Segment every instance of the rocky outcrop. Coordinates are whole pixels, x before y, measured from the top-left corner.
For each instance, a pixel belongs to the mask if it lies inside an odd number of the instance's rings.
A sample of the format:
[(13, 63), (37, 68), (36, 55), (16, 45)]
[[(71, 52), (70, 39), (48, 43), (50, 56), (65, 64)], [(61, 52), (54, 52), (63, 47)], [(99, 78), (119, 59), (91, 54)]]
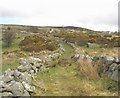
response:
[(87, 47), (90, 48), (96, 48), (101, 47), (97, 44), (93, 43), (87, 43)]
[(0, 89), (2, 96), (30, 96), (32, 92), (33, 93), (35, 91), (35, 87), (32, 84), (32, 80), (35, 76), (36, 73), (43, 70), (44, 69), (44, 65), (42, 63), (41, 59), (32, 57), (28, 57), (30, 58), (22, 58), (20, 59), (20, 63), (21, 65), (15, 70), (7, 69), (2, 76), (0, 76), (1, 81), (0, 82)]
[(104, 73), (106, 73), (110, 79), (114, 80), (115, 81), (120, 81), (120, 59), (111, 57), (112, 56), (104, 56), (106, 57), (102, 57), (102, 65), (100, 65), (104, 68), (102, 68)]
[(91, 61), (93, 65), (93, 68), (95, 63), (96, 65), (96, 62), (99, 62), (100, 66), (99, 64), (100, 68), (100, 70), (98, 71), (101, 71), (97, 73), (102, 74), (107, 74), (108, 77), (113, 80), (118, 82), (119, 80), (120, 82), (120, 59), (118, 58), (117, 58), (110, 56), (96, 56), (92, 57), (88, 55), (83, 54), (85, 55), (81, 54), (76, 54), (72, 57), (74, 60), (75, 61), (80, 61), (81, 59), (85, 59)]
[(51, 60), (60, 56), (61, 56), (64, 51), (65, 51), (62, 45), (62, 44), (59, 45), (60, 49), (59, 50), (53, 51), (49, 53), (44, 52), (45, 58), (41, 59), (36, 57), (20, 58), (20, 66), (15, 70), (7, 69), (2, 76), (0, 76), (1, 81), (0, 82), (0, 89), (2, 96), (31, 96), (31, 92), (32, 94), (35, 90), (35, 88), (32, 84), (32, 78), (33, 80), (36, 76), (36, 73), (44, 71), (46, 68), (47, 70), (48, 65), (47, 64), (46, 66), (44, 61), (51, 61)]

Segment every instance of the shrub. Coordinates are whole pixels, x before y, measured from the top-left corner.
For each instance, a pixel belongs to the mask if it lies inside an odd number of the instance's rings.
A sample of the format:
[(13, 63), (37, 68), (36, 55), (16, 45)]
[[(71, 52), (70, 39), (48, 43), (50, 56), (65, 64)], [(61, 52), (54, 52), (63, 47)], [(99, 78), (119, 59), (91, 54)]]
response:
[(55, 42), (55, 41), (43, 38), (40, 34), (37, 34), (33, 35), (27, 36), (24, 38), (25, 39), (20, 42), (20, 46), (21, 50), (31, 52), (35, 51), (33, 52), (38, 52), (42, 50), (48, 50), (53, 51), (57, 49), (57, 42)]
[(3, 40), (8, 48), (9, 47), (10, 47), (16, 37), (15, 38), (16, 35), (14, 31), (8, 30), (7, 31), (3, 33)]
[(104, 37), (111, 37), (113, 36), (109, 34), (105, 34)]
[(101, 38), (101, 35), (97, 34), (89, 34), (89, 38), (95, 38), (93, 39)]
[(120, 47), (120, 37), (113, 37), (112, 41), (111, 39), (111, 44), (115, 47)]
[(90, 38), (88, 42), (91, 43), (95, 43), (97, 41), (93, 38), (91, 38), (91, 40)]
[(59, 33), (54, 35), (55, 37), (64, 38), (64, 39), (66, 42), (77, 43), (80, 45), (86, 45), (89, 39), (89, 36), (87, 34), (81, 33)]
[(114, 37), (111, 41), (112, 35), (108, 34), (103, 35), (105, 36), (99, 34), (95, 34), (81, 33), (75, 33), (77, 32), (71, 33), (67, 32), (65, 33), (58, 33), (53, 35), (56, 37), (62, 38), (67, 42), (76, 43), (81, 46), (85, 46), (88, 42), (93, 43), (100, 44), (100, 46), (105, 47), (120, 47), (120, 43), (119, 45), (120, 41), (120, 37)]

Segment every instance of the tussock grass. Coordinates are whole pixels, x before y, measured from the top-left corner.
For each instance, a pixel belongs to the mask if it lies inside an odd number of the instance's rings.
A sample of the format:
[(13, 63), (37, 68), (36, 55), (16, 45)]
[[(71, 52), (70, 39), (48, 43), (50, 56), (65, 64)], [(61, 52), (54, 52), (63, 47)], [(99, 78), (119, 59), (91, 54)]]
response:
[(84, 60), (79, 60), (78, 63), (78, 68), (80, 75), (82, 75), (89, 79), (94, 79), (92, 80), (96, 79), (99, 79), (98, 70), (99, 68), (98, 63), (94, 64), (89, 60), (86, 60), (82, 59)]

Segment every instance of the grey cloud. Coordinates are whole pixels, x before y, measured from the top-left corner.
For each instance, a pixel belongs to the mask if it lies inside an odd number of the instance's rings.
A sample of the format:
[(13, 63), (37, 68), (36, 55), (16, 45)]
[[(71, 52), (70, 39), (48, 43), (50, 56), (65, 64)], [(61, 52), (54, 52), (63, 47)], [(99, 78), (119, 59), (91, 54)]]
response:
[(79, 22), (84, 24), (88, 24), (101, 25), (115, 26), (119, 25), (118, 24), (118, 14), (116, 13), (112, 13), (114, 14), (102, 15), (104, 16), (100, 15), (89, 17), (89, 16), (85, 18), (78, 19)]
[(12, 18), (17, 17), (23, 17), (25, 15), (22, 13), (17, 11), (5, 9), (4, 9), (0, 11), (0, 17), (14, 17)]

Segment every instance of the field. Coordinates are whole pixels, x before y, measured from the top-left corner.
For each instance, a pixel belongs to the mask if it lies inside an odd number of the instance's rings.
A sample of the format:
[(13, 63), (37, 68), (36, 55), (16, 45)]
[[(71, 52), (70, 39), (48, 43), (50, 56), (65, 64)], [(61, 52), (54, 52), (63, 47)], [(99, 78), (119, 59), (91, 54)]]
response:
[[(104, 42), (100, 44), (102, 46), (98, 47), (90, 48), (85, 45), (82, 45), (86, 43), (86, 39), (81, 42), (82, 41), (78, 38), (82, 36), (80, 35), (74, 35), (73, 37), (73, 33), (69, 35), (69, 34), (64, 35), (64, 36), (59, 33), (56, 34), (55, 32), (51, 33), (44, 34), (44, 33), (39, 36), (43, 36), (39, 38), (35, 37), (39, 35), (38, 33), (27, 34), (28, 37), (26, 37), (26, 33), (24, 34), (19, 34), (20, 32), (19, 32), (16, 38), (15, 38), (10, 47), (6, 47), (6, 45), (4, 41), (0, 41), (0, 45), (2, 46), (2, 73), (3, 73), (9, 68), (13, 70), (17, 69), (18, 66), (20, 66), (20, 58), (36, 57), (40, 57), (40, 55), (41, 51), (45, 51), (47, 56), (49, 53), (55, 53), (53, 52), (59, 50), (58, 44), (61, 44), (64, 50), (60, 56), (59, 57), (55, 57), (48, 61), (46, 59), (45, 65), (49, 65), (51, 67), (44, 68), (46, 69), (42, 71), (37, 73), (35, 77), (32, 81), (33, 86), (35, 86), (35, 91), (30, 95), (33, 96), (118, 96), (118, 82), (114, 81), (107, 77), (107, 74), (101, 73), (102, 77), (98, 76), (98, 78), (93, 78), (92, 80), (89, 76), (91, 70), (94, 71), (94, 67), (93, 70), (88, 68), (85, 67), (87, 66), (93, 66), (88, 63), (81, 60), (75, 60), (74, 57), (75, 54), (80, 54), (80, 58), (83, 55), (88, 55), (91, 57), (103, 55), (107, 56), (118, 57), (118, 52), (119, 46), (118, 44), (117, 48), (115, 43), (113, 47), (110, 47), (111, 43), (110, 44), (106, 42), (105, 42), (108, 46), (109, 47), (103, 46)], [(92, 77), (93, 77), (99, 73), (96, 71), (92, 73)], [(100, 40), (96, 39), (94, 40), (99, 40), (94, 44), (98, 44)], [(74, 47), (71, 45), (68, 43), (73, 43)], [(87, 36), (83, 34), (82, 38)], [(82, 70), (86, 73), (86, 74), (82, 73)], [(23, 41), (24, 37), (25, 38), (27, 39)], [(39, 45), (40, 49), (37, 49)], [(80, 69), (78, 69), (82, 67), (84, 68)], [(84, 64), (82, 65), (79, 64)], [(85, 75), (88, 74), (87, 76)], [(48, 54), (47, 53), (48, 50)]]

